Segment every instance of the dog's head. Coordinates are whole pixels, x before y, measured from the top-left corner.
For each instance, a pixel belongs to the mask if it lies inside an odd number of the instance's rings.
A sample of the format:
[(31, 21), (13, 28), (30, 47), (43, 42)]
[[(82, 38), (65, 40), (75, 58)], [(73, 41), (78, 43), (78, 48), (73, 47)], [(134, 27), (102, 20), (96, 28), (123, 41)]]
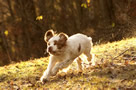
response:
[(48, 30), (45, 34), (44, 39), (47, 43), (47, 52), (54, 55), (57, 55), (61, 53), (62, 49), (64, 49), (65, 45), (66, 47), (66, 42), (68, 38), (68, 36), (66, 34), (62, 33), (61, 33), (57, 35), (58, 34), (55, 35), (53, 30)]

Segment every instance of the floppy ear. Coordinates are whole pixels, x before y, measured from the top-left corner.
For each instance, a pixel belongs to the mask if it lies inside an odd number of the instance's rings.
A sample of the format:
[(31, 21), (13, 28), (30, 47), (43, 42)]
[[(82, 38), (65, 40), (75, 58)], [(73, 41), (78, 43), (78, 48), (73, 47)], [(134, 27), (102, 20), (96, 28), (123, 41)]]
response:
[(60, 42), (63, 44), (67, 41), (68, 37), (69, 36), (64, 33), (60, 33), (59, 36), (60, 38)]
[(48, 30), (45, 34), (44, 39), (47, 43), (48, 41), (48, 40), (54, 36), (54, 31), (52, 30)]

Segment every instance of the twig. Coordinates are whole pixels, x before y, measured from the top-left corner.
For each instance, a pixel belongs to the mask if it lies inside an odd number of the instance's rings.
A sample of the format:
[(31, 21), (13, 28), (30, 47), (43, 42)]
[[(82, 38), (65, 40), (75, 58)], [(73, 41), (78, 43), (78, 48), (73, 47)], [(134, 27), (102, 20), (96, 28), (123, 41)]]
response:
[(129, 50), (129, 48), (127, 49), (121, 53), (117, 56), (112, 59), (113, 60), (124, 54), (125, 52)]

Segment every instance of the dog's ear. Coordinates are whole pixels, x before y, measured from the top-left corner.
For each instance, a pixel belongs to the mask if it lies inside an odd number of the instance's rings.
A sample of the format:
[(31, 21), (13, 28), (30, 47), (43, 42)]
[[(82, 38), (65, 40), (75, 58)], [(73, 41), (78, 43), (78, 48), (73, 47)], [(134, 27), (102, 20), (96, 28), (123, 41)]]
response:
[(60, 33), (60, 35), (59, 33), (60, 41), (62, 44), (66, 42), (68, 38), (68, 37), (69, 36), (64, 33)]
[(48, 41), (48, 40), (54, 36), (54, 31), (52, 30), (48, 30), (45, 34), (44, 39), (47, 43)]

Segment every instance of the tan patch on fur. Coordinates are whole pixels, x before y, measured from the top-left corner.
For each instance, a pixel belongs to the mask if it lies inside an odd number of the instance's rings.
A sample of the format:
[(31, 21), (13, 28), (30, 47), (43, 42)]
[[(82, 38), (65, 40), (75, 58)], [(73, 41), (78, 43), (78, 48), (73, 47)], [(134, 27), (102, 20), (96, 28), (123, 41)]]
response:
[(65, 45), (66, 47), (66, 42), (68, 38), (68, 36), (66, 34), (62, 33), (59, 34), (60, 40), (58, 40), (57, 45), (58, 49), (60, 49), (64, 47)]
[(60, 49), (66, 46), (66, 42), (63, 42), (63, 43), (60, 41), (58, 41), (57, 44), (58, 49)]

